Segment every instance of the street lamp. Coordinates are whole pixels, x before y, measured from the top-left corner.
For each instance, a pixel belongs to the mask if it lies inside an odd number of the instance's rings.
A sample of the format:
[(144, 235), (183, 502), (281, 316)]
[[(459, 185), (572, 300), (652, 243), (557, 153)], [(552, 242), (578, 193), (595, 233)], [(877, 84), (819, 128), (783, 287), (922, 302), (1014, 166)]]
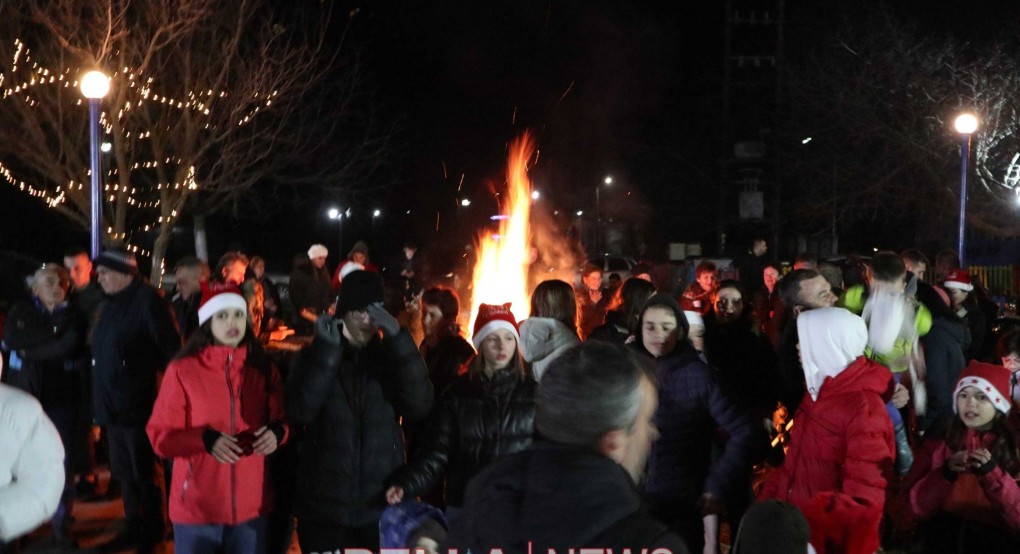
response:
[(336, 220), (338, 225), (338, 244), (339, 248), (338, 253), (342, 261), (344, 259), (343, 248), (343, 222), (344, 212), (338, 208), (333, 207), (328, 210), (328, 217), (332, 220)]
[(965, 267), (965, 223), (966, 215), (967, 183), (971, 136), (978, 128), (978, 118), (969, 112), (958, 115), (954, 122), (954, 127), (961, 137), (961, 162), (959, 218), (958, 241), (958, 251), (961, 267)]
[(100, 186), (100, 130), (99, 125), (101, 101), (109, 91), (110, 83), (110, 78), (99, 71), (90, 71), (83, 76), (80, 83), (80, 89), (83, 95), (89, 102), (90, 126), (90, 162), (91, 170), (90, 193), (90, 246), (92, 257), (95, 258), (99, 255), (101, 247), (102, 197)]
[[(601, 185), (596, 185), (595, 190), (595, 197), (596, 201), (595, 210), (595, 238), (594, 245), (595, 253), (600, 253), (600, 249), (599, 245), (601, 240), (601, 222), (600, 199), (600, 191)], [(613, 178), (610, 176), (606, 176), (603, 181), (606, 186), (610, 186), (613, 182)]]

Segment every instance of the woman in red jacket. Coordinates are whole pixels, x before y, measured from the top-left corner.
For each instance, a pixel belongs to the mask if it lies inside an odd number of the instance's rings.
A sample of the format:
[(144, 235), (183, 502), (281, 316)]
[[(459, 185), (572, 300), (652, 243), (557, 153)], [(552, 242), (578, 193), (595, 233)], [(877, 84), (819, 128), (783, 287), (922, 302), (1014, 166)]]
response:
[(879, 528), (885, 501), (887, 480), (891, 474), (894, 455), (893, 427), (885, 406), (893, 391), (893, 378), (887, 368), (863, 356), (867, 340), (867, 330), (863, 319), (842, 308), (821, 308), (800, 313), (797, 317), (800, 355), (807, 391), (794, 417), (790, 448), (781, 467), (771, 473), (760, 496), (792, 503), (803, 512), (810, 526), (811, 543), (819, 554), (873, 554), (880, 545)]
[(172, 485), (168, 493), (170, 518), (173, 524), (176, 552), (264, 553), (266, 548), (266, 527), (264, 519), (271, 507), (265, 456), (272, 453), (286, 438), (288, 429), (284, 421), (282, 389), (279, 374), (267, 359), (248, 322), (246, 303), (235, 285), (214, 285), (204, 290), (199, 313), (200, 327), (168, 367), (146, 429), (155, 451), (160, 456), (173, 459)]
[(1017, 552), (1020, 547), (1020, 489), (1016, 481), (1020, 470), (1020, 454), (1015, 426), (1008, 418), (1012, 405), (1009, 395), (1010, 372), (1004, 367), (972, 361), (958, 379), (954, 392), (954, 411), (957, 415), (950, 425), (945, 438), (938, 441), (931, 449), (931, 456), (919, 460), (924, 465), (922, 478), (914, 484), (909, 493), (910, 509), (914, 516), (929, 520), (924, 527), (925, 552), (937, 553), (986, 552)]

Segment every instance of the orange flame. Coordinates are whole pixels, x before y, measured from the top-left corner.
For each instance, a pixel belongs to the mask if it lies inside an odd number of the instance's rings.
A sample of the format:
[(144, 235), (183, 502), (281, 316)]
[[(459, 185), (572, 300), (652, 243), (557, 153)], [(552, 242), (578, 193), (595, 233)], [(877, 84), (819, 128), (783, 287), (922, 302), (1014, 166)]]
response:
[(529, 133), (525, 133), (511, 144), (507, 170), (507, 195), (501, 195), (499, 205), (501, 214), (508, 218), (500, 220), (498, 234), (480, 233), (476, 251), (478, 255), (473, 276), (473, 289), (469, 330), (473, 329), (479, 306), (483, 303), (496, 304), (512, 303), (512, 311), (518, 322), (527, 316), (530, 297), (527, 289), (530, 242), (529, 224), (532, 186), (527, 176), (527, 163), (534, 151), (534, 143)]

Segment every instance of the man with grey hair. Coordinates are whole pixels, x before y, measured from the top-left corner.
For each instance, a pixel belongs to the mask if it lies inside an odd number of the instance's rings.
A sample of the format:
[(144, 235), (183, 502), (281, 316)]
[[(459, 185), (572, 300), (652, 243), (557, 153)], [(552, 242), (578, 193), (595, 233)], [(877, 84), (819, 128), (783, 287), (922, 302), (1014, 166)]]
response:
[(183, 337), (187, 339), (198, 327), (198, 310), (201, 298), (201, 285), (209, 281), (210, 271), (208, 263), (193, 256), (185, 256), (178, 261), (175, 267), (175, 293), (172, 297), (171, 302), (178, 327)]
[(588, 547), (607, 549), (659, 549), (676, 554), (688, 551), (679, 538), (648, 513), (635, 486), (643, 471), (652, 443), (659, 437), (653, 419), (657, 405), (657, 393), (651, 372), (636, 356), (625, 348), (593, 340), (568, 350), (548, 367), (536, 399), (535, 425), (541, 438), (530, 451), (508, 456), (481, 472), (469, 485), (461, 517), (454, 521), (447, 547), (486, 553), (495, 549), (513, 553), (558, 551)]

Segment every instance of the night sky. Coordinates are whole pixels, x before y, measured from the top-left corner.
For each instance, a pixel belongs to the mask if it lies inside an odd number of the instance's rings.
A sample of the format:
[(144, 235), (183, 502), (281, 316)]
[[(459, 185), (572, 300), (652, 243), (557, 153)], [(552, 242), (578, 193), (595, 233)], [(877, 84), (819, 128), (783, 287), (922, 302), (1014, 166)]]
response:
[[(398, 127), (388, 192), (374, 196), (332, 197), (308, 190), (256, 218), (221, 216), (211, 222), (210, 253), (214, 258), (229, 246), (268, 256), (271, 271), (287, 272), (290, 258), (313, 242), (324, 242), (335, 254), (336, 226), (324, 217), (329, 205), (349, 205), (355, 212), (344, 231), (345, 247), (362, 238), (377, 246), (376, 258), (385, 258), (410, 231), (429, 242), (448, 244), (496, 209), (487, 189), (502, 182), (508, 142), (527, 128), (535, 133), (541, 153), (531, 176), (548, 200), (563, 211), (592, 210), (594, 187), (608, 174), (616, 185), (602, 201), (649, 214), (649, 243), (694, 242), (710, 234), (716, 204), (711, 193), (718, 175), (725, 2), (574, 1), (531, 0), (511, 1), (418, 1), (348, 3), (338, 9), (337, 33), (348, 7), (358, 7), (345, 48), (357, 48), (365, 59), (366, 76), (383, 111)], [(86, 234), (0, 182), (0, 250), (12, 250), (42, 259), (57, 259), (68, 242), (85, 243)], [(1013, 1), (970, 2), (967, 6), (913, 1), (893, 2), (901, 16), (934, 33), (951, 32), (969, 41), (1005, 32), (1017, 13)], [(796, 49), (801, 31), (825, 21), (828, 2), (787, 1), (789, 48)], [(460, 196), (474, 201), (464, 225), (457, 227), (455, 203)], [(170, 258), (189, 253), (188, 229), (183, 229), (172, 245)], [(371, 213), (375, 208), (383, 211), (373, 227)], [(280, 238), (279, 228), (289, 229), (286, 240)], [(463, 174), (463, 192), (455, 192)]]

